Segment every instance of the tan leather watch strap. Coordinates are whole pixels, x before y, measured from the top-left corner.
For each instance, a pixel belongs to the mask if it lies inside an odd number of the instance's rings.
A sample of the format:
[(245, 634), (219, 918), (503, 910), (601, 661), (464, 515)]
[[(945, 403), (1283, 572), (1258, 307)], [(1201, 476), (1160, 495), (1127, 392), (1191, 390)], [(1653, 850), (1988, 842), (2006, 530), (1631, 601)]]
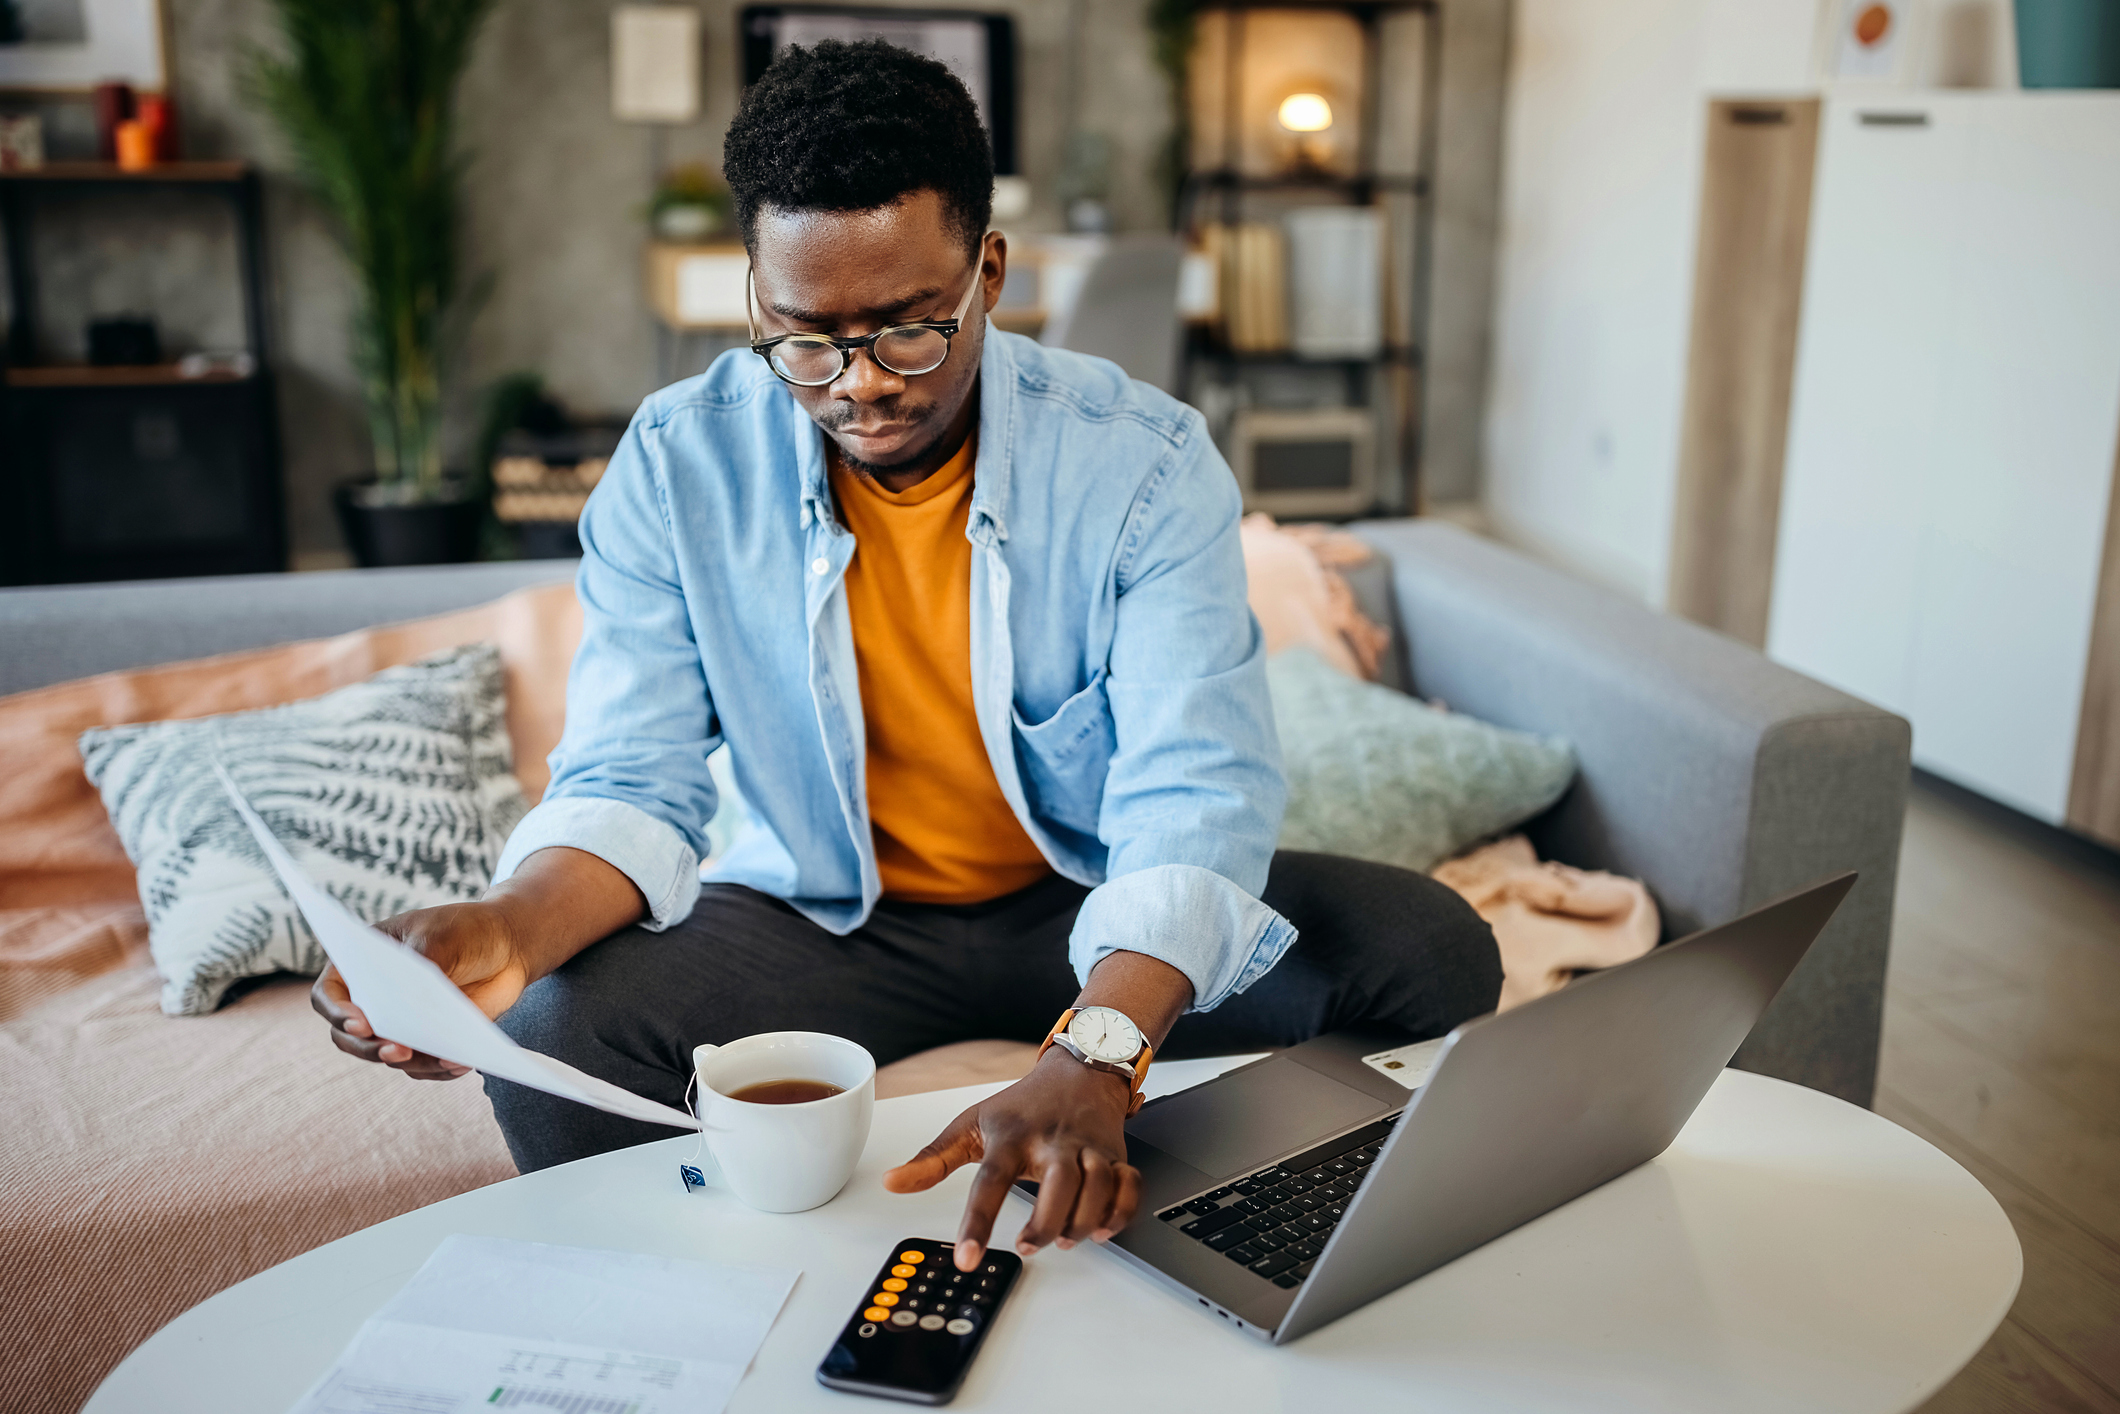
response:
[(1056, 1039), (1066, 1028), (1080, 1008), (1071, 1007), (1064, 1010), (1049, 1032), (1038, 1052), (1039, 1060), (1054, 1043)]
[[(1128, 1110), (1129, 1116), (1138, 1111), (1145, 1102), (1144, 1084), (1147, 1072), (1154, 1055), (1154, 1049), (1143, 1037), (1141, 1050), (1133, 1065), (1132, 1094)], [(1071, 1007), (1062, 1012), (1038, 1051), (1039, 1060), (1053, 1046), (1081, 1008)], [(1111, 1063), (1098, 1063), (1107, 1066)]]

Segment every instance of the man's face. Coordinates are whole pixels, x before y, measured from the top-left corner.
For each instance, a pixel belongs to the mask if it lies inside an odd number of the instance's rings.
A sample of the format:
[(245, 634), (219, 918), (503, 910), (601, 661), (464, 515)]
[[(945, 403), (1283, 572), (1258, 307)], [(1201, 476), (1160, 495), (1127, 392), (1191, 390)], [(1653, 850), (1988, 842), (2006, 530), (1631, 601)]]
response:
[[(768, 207), (757, 219), (752, 255), (763, 335), (803, 332), (856, 338), (893, 325), (950, 319), (975, 276), (974, 265), (935, 191), (920, 189), (885, 207), (855, 212), (794, 211)], [(928, 373), (908, 376), (889, 371), (862, 350), (834, 383), (815, 387), (789, 386), (789, 390), (857, 471), (884, 472), (917, 468), (948, 442), (953, 448), (968, 419), (983, 343), (986, 311), (997, 302), (1005, 273), (1005, 242), (998, 233), (989, 233), (975, 273), (981, 284), (943, 365)]]

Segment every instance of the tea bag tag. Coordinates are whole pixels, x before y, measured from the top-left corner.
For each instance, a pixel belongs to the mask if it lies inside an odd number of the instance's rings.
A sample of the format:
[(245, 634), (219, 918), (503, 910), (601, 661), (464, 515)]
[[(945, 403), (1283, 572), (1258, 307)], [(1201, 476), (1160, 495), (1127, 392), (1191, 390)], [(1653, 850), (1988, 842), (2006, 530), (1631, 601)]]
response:
[(694, 1192), (703, 1191), (709, 1184), (700, 1163), (705, 1151), (703, 1105), (694, 1106), (693, 1096), (698, 1079), (696, 1067), (693, 1076), (689, 1079), (684, 1099), (684, 1106), (701, 1124), (698, 1144), (690, 1162), (680, 1162), (679, 1167), (681, 1180), (688, 1195)]

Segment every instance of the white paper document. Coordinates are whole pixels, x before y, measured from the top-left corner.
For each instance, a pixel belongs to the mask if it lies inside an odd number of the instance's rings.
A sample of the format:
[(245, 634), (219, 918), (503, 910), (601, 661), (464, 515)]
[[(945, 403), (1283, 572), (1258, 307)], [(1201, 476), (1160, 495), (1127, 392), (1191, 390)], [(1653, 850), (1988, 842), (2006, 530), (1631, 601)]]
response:
[(627, 1117), (694, 1131), (698, 1120), (683, 1111), (647, 1099), (548, 1056), (518, 1046), (427, 958), (368, 925), (311, 879), (272, 835), (222, 765), (215, 768), (229, 797), (369, 1021), (375, 1035), (476, 1070)]
[(516, 1409), (574, 1414), (716, 1414), (724, 1408), (800, 1275), (794, 1270), (727, 1267), (692, 1261), (461, 1235), (449, 1236), (401, 1292), (365, 1323), (336, 1363), (295, 1407), (291, 1414), (470, 1414), (474, 1411)]

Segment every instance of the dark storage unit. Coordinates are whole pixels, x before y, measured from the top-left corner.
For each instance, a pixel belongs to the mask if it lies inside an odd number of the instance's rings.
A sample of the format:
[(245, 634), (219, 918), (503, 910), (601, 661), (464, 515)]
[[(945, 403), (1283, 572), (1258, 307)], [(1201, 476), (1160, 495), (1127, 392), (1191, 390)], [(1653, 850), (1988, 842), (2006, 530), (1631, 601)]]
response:
[[(265, 334), (260, 186), (255, 170), (242, 163), (184, 162), (129, 173), (104, 163), (57, 163), (38, 170), (0, 174), (0, 227), (6, 243), (11, 314), (5, 384), (0, 389), (0, 584), (36, 584), (285, 570), (286, 544), (275, 405)], [(133, 365), (55, 365), (41, 361), (36, 343), (36, 290), (31, 226), (39, 192), (89, 187), (120, 190), (170, 185), (222, 194), (233, 205), (250, 371), (222, 369), (187, 378), (176, 363)]]

